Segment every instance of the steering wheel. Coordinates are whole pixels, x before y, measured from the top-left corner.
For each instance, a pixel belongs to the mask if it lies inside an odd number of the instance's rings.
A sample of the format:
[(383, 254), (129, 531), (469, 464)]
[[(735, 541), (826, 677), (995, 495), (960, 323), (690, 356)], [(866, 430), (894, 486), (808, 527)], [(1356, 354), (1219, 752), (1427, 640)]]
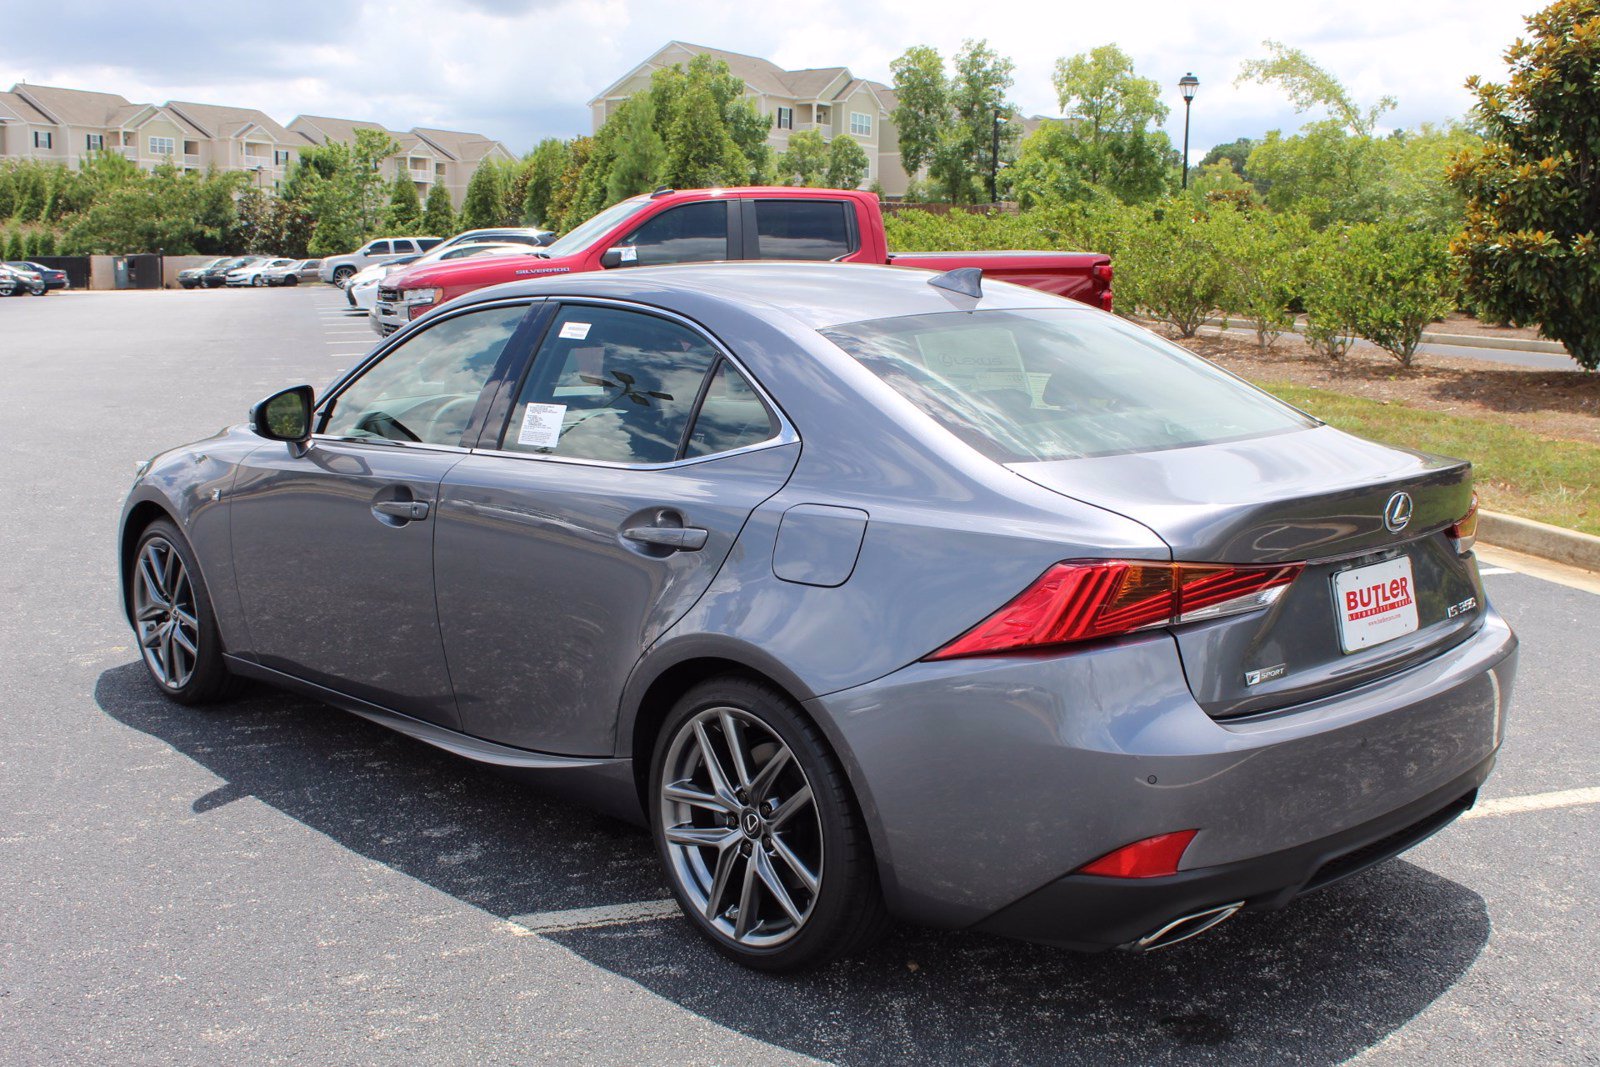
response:
[(429, 442), (437, 442), (441, 439), (437, 431), (449, 427), (448, 419), (454, 417), (459, 418), (460, 426), (456, 430), (456, 435), (459, 439), (460, 430), (464, 429), (478, 398), (474, 396), (459, 396), (442, 403), (426, 424), (420, 439)]

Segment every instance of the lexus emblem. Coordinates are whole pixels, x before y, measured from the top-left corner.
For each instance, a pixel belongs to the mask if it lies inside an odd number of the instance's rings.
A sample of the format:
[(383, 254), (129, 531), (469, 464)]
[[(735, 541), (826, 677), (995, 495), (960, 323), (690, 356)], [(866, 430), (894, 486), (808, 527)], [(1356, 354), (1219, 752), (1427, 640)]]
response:
[(761, 827), (761, 821), (757, 813), (752, 810), (748, 810), (744, 813), (743, 820), (743, 831), (749, 837), (753, 838), (760, 835)]
[(1413, 500), (1407, 492), (1397, 492), (1390, 497), (1385, 507), (1383, 517), (1385, 526), (1391, 533), (1399, 533), (1407, 526), (1413, 514)]

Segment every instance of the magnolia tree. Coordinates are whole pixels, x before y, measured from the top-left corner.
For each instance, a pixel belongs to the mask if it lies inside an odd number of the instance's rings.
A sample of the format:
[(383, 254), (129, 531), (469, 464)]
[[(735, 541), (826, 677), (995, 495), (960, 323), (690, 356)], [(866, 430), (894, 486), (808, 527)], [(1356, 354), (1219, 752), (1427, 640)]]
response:
[(1505, 86), (1469, 78), (1468, 86), (1478, 94), (1475, 112), (1488, 137), (1484, 146), (1461, 153), (1450, 172), (1451, 179), (1468, 198), (1465, 228), (1451, 245), (1468, 297), (1480, 310), (1509, 323), (1537, 323), (1544, 336), (1562, 342), (1584, 369), (1600, 368), (1600, 183), (1600, 0), (1560, 0), (1526, 20), (1531, 36), (1517, 41), (1506, 53), (1512, 76)]

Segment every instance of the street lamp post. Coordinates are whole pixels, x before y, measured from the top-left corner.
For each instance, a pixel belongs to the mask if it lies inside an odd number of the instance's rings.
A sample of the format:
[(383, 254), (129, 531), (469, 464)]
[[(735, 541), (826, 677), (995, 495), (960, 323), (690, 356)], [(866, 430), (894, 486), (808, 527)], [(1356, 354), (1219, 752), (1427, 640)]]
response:
[(999, 165), (1000, 126), (1007, 121), (1003, 116), (1001, 109), (994, 109), (993, 116), (991, 154), (991, 172), (989, 178), (989, 200), (991, 204), (998, 203), (997, 184), (997, 177)]
[(1179, 82), (1179, 88), (1185, 103), (1185, 121), (1183, 151), (1182, 188), (1187, 190), (1187, 175), (1189, 167), (1189, 147), (1190, 113), (1192, 102), (1200, 82), (1191, 72), (1182, 77)]

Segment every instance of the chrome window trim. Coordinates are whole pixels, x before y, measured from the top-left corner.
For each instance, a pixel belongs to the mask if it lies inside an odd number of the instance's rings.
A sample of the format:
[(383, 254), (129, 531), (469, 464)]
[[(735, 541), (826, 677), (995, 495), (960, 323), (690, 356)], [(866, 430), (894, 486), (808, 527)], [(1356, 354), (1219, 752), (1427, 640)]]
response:
[(424, 442), (397, 441), (385, 438), (368, 438), (342, 437), (319, 433), (312, 435), (312, 442), (332, 443), (391, 449), (402, 449), (452, 453), (469, 454), (471, 450), (463, 447), (432, 444)]
[[(570, 297), (553, 294), (547, 297), (562, 306), (606, 306), (653, 315), (676, 322), (709, 341), (721, 358), (727, 360), (747, 381), (778, 420), (778, 433), (759, 442), (738, 448), (655, 464), (631, 463), (499, 449), (473, 448), (472, 454), (537, 461), (549, 461), (563, 464), (631, 470), (667, 470), (727, 457), (800, 442), (800, 436), (784, 411), (763, 385), (713, 332), (690, 317), (656, 306), (614, 298), (576, 296)], [(537, 347), (524, 374), (531, 374), (539, 353)], [(510, 412), (501, 438), (510, 428)], [(511, 411), (515, 410), (519, 397), (512, 400)], [(716, 368), (714, 364), (706, 373), (710, 374)]]

